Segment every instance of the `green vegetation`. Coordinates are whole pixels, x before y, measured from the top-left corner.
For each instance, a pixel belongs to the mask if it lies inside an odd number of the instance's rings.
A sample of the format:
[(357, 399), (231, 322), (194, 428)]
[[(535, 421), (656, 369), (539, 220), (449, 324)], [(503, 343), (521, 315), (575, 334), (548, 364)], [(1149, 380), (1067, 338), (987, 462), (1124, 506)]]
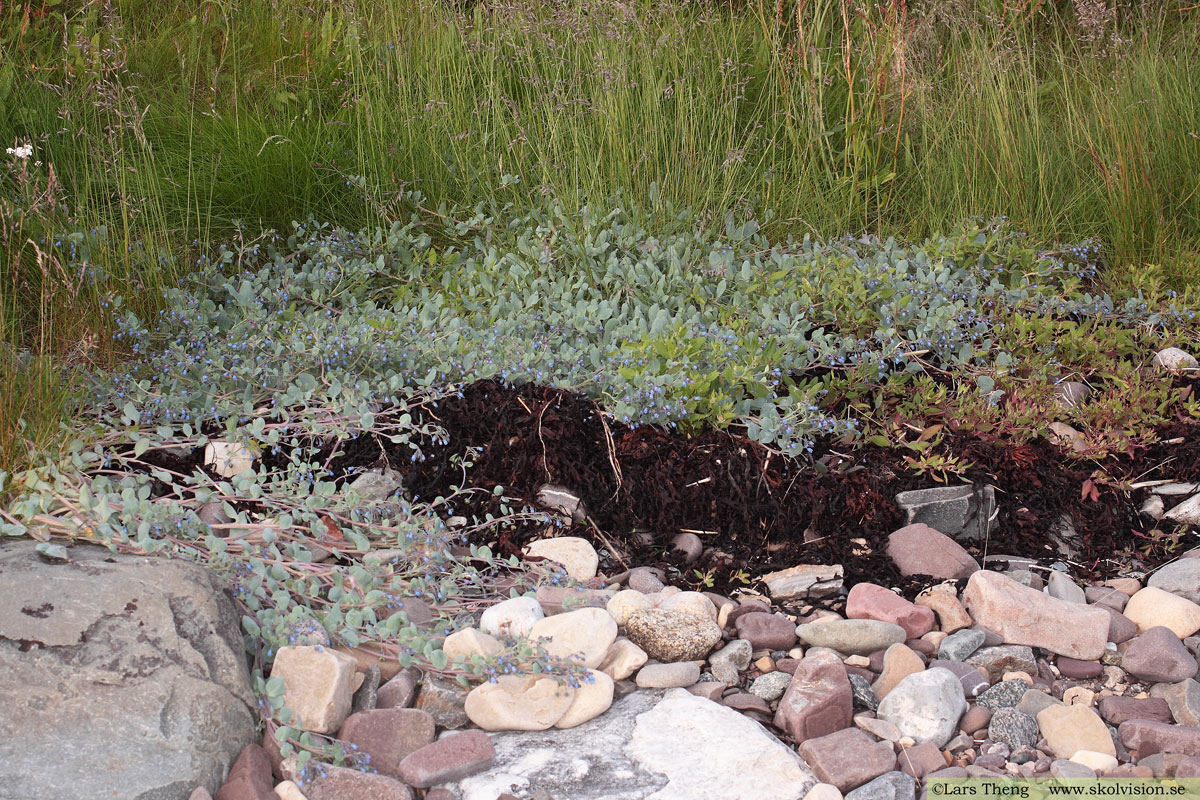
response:
[[(49, 0), (0, 7), (0, 141), (33, 148), (29, 158), (6, 157), (0, 178), (0, 341), (56, 363), (114, 364), (113, 323), (104, 299), (118, 290), (138, 314), (161, 307), (160, 288), (173, 285), (217, 244), (310, 217), (356, 230), (486, 203), (526, 208), (552, 198), (565, 209), (598, 208), (621, 191), (648, 230), (670, 221), (664, 207), (689, 208), (703, 224), (720, 228), (727, 212), (762, 220), (770, 236), (873, 234), (911, 240), (954, 229), (967, 217), (1003, 217), (1041, 242), (1100, 242), (1107, 288), (1119, 294), (1144, 283), (1184, 291), (1200, 278), (1200, 26), (1190, 5), (1155, 4), (1117, 13), (1101, 3), (958, 5), (948, 1), (874, 6), (842, 0), (715, 5), (584, 0), (568, 3), (475, 4), (468, 9), (435, 2), (337, 3), (315, 9), (293, 0), (169, 4), (130, 0), (70, 4)], [(52, 441), (22, 434), (11, 398), (0, 409), (0, 465), (19, 465)], [(68, 391), (42, 379), (31, 429), (52, 432)], [(13, 384), (16, 359), (0, 358), (0, 380)]]

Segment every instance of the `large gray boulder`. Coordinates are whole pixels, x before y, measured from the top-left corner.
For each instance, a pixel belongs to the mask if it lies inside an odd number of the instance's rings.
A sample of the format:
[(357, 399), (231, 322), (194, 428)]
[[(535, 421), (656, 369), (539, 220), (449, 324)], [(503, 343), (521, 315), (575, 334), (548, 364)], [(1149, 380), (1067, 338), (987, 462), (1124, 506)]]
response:
[(496, 753), (495, 765), (486, 771), (446, 787), (456, 797), (465, 800), (492, 800), (504, 792), (586, 800), (693, 800), (700, 797), (719, 797), (734, 800), (800, 800), (816, 781), (804, 761), (760, 724), (731, 709), (681, 689), (638, 691), (617, 701), (606, 713), (572, 729), (535, 732), (508, 732), (491, 734)]
[(21, 540), (0, 542), (0, 696), (0, 798), (28, 800), (113, 800), (185, 800), (198, 785), (215, 793), (241, 749), (255, 739), (256, 701), (251, 689), (236, 607), (217, 577), (201, 567), (181, 561), (117, 555), (97, 546), (70, 547), (68, 563), (48, 563), (35, 550), (35, 543)]

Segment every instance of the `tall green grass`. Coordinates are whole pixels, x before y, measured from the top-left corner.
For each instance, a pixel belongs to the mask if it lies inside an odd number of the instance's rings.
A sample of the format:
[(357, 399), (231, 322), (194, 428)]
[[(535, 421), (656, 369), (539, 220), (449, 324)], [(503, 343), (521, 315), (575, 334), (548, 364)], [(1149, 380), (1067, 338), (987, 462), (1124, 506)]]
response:
[[(0, 203), (6, 204), (10, 235), (0, 250), (0, 330), (15, 349), (58, 360), (82, 337), (97, 335), (97, 352), (115, 358), (106, 294), (119, 289), (151, 311), (158, 295), (210, 245), (238, 228), (280, 227), (309, 215), (355, 228), (410, 214), (400, 192), (419, 189), (426, 209), (556, 196), (571, 206), (603, 201), (618, 190), (641, 199), (654, 195), (719, 219), (725, 211), (776, 212), (771, 233), (926, 235), (970, 216), (1004, 216), (1051, 243), (1097, 238), (1107, 247), (1109, 287), (1127, 287), (1149, 271), (1180, 290), (1200, 280), (1200, 10), (1160, 6), (1098, 29), (1050, 6), (982, 3), (869, 4), (843, 0), (752, 0), (738, 7), (658, 0), (479, 3), (467, 10), (431, 0), (163, 2), (156, 0), (87, 0), (80, 4), (25, 2), (0, 6), (0, 142), (34, 142), (40, 166), (0, 166)], [(90, 256), (98, 275), (67, 292), (55, 283), (81, 266), (49, 245), (69, 230), (102, 228), (108, 240)], [(58, 180), (51, 209), (30, 199), (52, 164)], [(14, 447), (0, 444), (0, 469), (13, 462)], [(0, 380), (11, 385), (13, 362), (3, 362)]]

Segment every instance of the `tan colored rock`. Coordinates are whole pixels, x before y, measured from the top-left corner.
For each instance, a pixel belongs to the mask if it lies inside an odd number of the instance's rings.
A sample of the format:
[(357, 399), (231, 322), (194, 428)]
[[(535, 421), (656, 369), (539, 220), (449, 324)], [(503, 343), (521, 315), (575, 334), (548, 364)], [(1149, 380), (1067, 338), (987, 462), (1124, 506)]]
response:
[(876, 717), (859, 714), (854, 717), (854, 722), (856, 726), (879, 739), (893, 742), (897, 742), (902, 738), (899, 729), (891, 723)]
[(524, 550), (527, 556), (546, 558), (563, 566), (569, 577), (578, 581), (586, 581), (596, 576), (599, 561), (597, 552), (587, 540), (579, 537), (557, 537), (533, 542)]
[(1078, 751), (1086, 750), (1115, 756), (1116, 752), (1111, 736), (1104, 722), (1096, 712), (1086, 705), (1055, 705), (1047, 707), (1037, 714), (1037, 720), (1041, 733), (1053, 755), (1058, 758), (1072, 759)]
[(535, 731), (549, 729), (564, 716), (574, 702), (576, 690), (565, 685), (559, 685), (552, 677), (527, 675), (505, 675), (498, 678), (496, 683), (483, 683), (467, 694), (464, 707), (468, 718), (478, 727), (488, 731), (515, 730)]
[(586, 608), (540, 619), (532, 628), (529, 635), (530, 640), (544, 639), (542, 643), (549, 655), (570, 660), (590, 668), (598, 667), (610, 646), (616, 640), (618, 629), (616, 623), (606, 609)]
[(982, 570), (972, 574), (963, 595), (964, 604), (978, 624), (999, 634), (1006, 643), (1043, 648), (1057, 654), (1086, 661), (1098, 660), (1106, 648), (1110, 616), (1103, 609), (1063, 601), (1027, 587), (1000, 573)]
[(588, 670), (587, 676), (576, 690), (574, 700), (562, 717), (553, 724), (555, 728), (563, 729), (575, 727), (596, 717), (605, 712), (612, 704), (614, 696), (614, 681), (610, 676), (600, 670)]
[(625, 637), (618, 637), (609, 647), (597, 669), (607, 674), (614, 680), (624, 680), (630, 677), (647, 662), (648, 657), (644, 650)]
[(1115, 578), (1104, 581), (1102, 585), (1113, 589), (1131, 597), (1132, 595), (1137, 593), (1142, 588), (1141, 584), (1137, 579), (1125, 577), (1123, 578)]
[(973, 623), (971, 617), (958, 599), (954, 584), (939, 584), (921, 592), (914, 601), (918, 605), (928, 607), (936, 613), (939, 623), (939, 628), (942, 633), (948, 634), (970, 627)]
[(883, 669), (880, 676), (872, 685), (872, 689), (877, 699), (881, 700), (902, 680), (910, 675), (923, 671), (926, 665), (922, 659), (911, 649), (903, 644), (893, 644), (886, 649), (883, 661)]
[(291, 781), (283, 781), (275, 786), (274, 790), (281, 800), (308, 800), (302, 792), (298, 785)]
[(1062, 699), (1065, 704), (1070, 705), (1078, 705), (1093, 706), (1096, 696), (1095, 692), (1082, 686), (1074, 686), (1066, 689), (1063, 693)]
[(504, 647), (498, 639), (475, 628), (467, 628), (452, 633), (443, 641), (442, 650), (451, 661), (458, 660), (469, 661), (471, 656), (476, 655), (484, 658), (499, 653)]
[(619, 592), (608, 602), (606, 609), (619, 626), (623, 626), (630, 615), (634, 612), (654, 607), (654, 603), (644, 594), (635, 590), (627, 589)]
[(1154, 587), (1146, 587), (1133, 594), (1122, 613), (1137, 625), (1140, 633), (1157, 626), (1167, 627), (1181, 639), (1188, 637), (1200, 630), (1200, 606), (1182, 597)]
[(669, 597), (658, 603), (657, 608), (668, 611), (676, 611), (691, 614), (700, 618), (716, 622), (718, 618), (718, 612), (712, 601), (699, 592), (685, 591)]
[(284, 703), (300, 718), (297, 727), (317, 733), (330, 734), (336, 732), (350, 712), (353, 694), (357, 663), (354, 658), (329, 648), (316, 646), (284, 646), (277, 651), (271, 677), (281, 677), (284, 683)]
[(739, 607), (739, 604), (729, 602), (722, 605), (718, 610), (717, 625), (723, 629), (730, 627), (729, 618), (731, 613)]

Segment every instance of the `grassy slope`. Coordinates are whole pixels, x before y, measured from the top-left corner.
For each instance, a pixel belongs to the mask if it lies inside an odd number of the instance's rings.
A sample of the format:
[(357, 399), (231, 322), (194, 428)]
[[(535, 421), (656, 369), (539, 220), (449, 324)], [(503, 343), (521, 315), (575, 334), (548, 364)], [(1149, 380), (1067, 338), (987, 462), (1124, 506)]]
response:
[[(165, 4), (143, 0), (119, 0), (38, 16), (19, 3), (0, 8), (0, 141), (33, 141), (42, 164), (0, 168), (0, 337), (46, 357), (114, 358), (104, 297), (111, 286), (138, 296), (142, 312), (154, 308), (158, 289), (241, 222), (249, 232), (312, 215), (356, 228), (408, 213), (396, 199), (402, 189), (420, 189), (427, 209), (494, 199), (519, 204), (534, 193), (556, 195), (572, 206), (621, 191), (644, 199), (655, 185), (661, 196), (717, 217), (727, 209), (777, 212), (773, 233), (814, 231), (825, 237), (856, 231), (915, 236), (949, 228), (962, 217), (1003, 215), (1049, 242), (1099, 238), (1110, 261), (1109, 286), (1117, 289), (1159, 277), (1180, 290), (1200, 279), (1200, 26), (1188, 9), (1102, 32), (1026, 14), (990, 18), (932, 6), (925, 16), (849, 8), (834, 0), (813, 0), (802, 7), (752, 4), (734, 11), (701, 6), (580, 0), (568, 5), (453, 12), (424, 2), (339, 2), (328, 14), (292, 0)], [(26, 445), (52, 446), (66, 396), (51, 362), (37, 369), (0, 352), (0, 430), (0, 469), (21, 462)], [(92, 248), (89, 274), (59, 241), (68, 229), (101, 229), (107, 242)]]

